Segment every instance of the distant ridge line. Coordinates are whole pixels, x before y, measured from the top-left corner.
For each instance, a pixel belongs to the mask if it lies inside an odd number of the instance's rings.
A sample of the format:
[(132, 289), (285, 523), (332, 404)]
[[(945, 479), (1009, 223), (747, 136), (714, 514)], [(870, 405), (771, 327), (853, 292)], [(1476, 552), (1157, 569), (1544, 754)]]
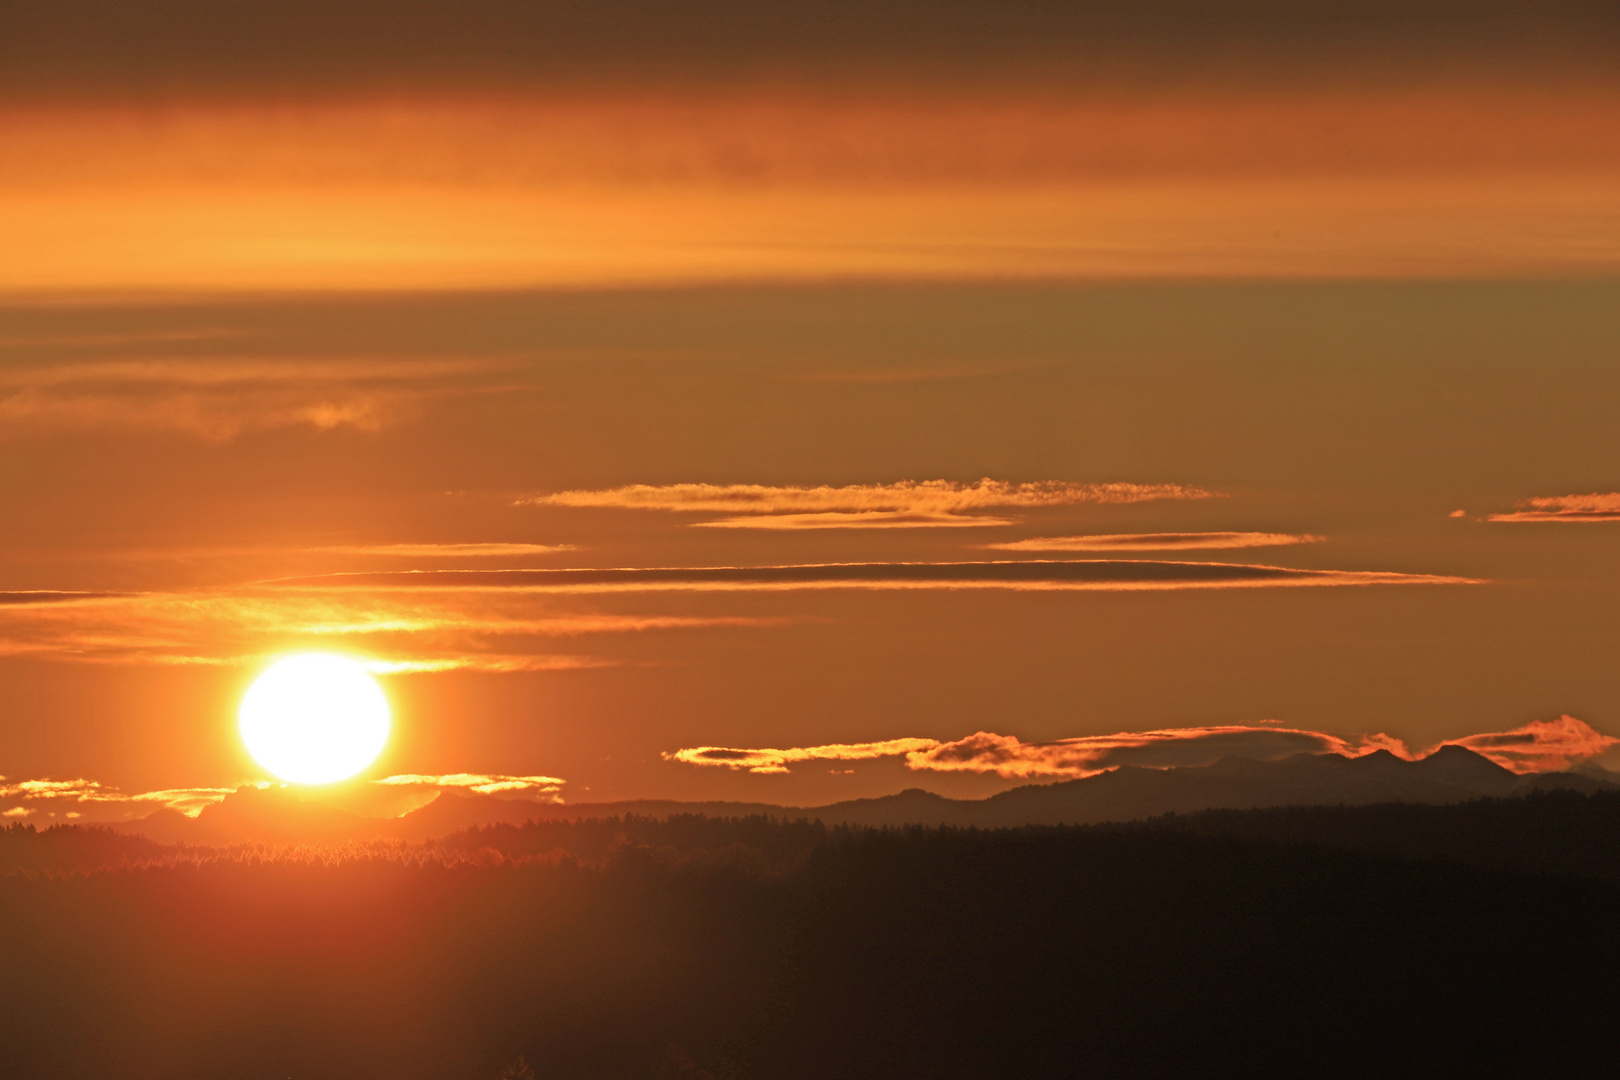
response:
[(1545, 790), (1620, 791), (1620, 775), (1596, 768), (1521, 776), (1462, 746), (1446, 746), (1421, 760), (1408, 761), (1382, 750), (1359, 757), (1303, 754), (1272, 761), (1226, 758), (1206, 766), (1159, 769), (1124, 767), (1082, 779), (1017, 787), (983, 799), (952, 799), (913, 787), (891, 795), (810, 806), (719, 800), (696, 801), (646, 799), (564, 804), (446, 791), (427, 804), (396, 819), (369, 818), (299, 799), (289, 791), (242, 789), (202, 811), (194, 821), (167, 809), (119, 828), (167, 843), (291, 842), (381, 838), (425, 840), (480, 826), (635, 816), (658, 818), (689, 814), (716, 817), (764, 816), (860, 827), (918, 826), (1003, 827), (1119, 823), (1204, 811), (1396, 803), (1445, 805), (1487, 797), (1511, 797)]

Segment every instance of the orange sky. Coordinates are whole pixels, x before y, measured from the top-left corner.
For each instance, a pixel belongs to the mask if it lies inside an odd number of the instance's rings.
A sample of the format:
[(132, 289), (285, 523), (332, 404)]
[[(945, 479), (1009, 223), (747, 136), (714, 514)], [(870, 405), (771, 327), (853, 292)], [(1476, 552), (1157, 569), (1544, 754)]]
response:
[[(292, 5), (253, 33), (171, 0), (121, 34), (78, 35), (48, 11), (6, 15), (0, 59), (0, 702), (0, 804), (31, 780), (101, 784), (22, 806), (43, 821), (86, 791), (124, 792), (72, 812), (126, 813), (129, 792), (202, 792), (261, 777), (233, 738), (234, 705), (253, 673), (281, 651), (325, 647), (365, 657), (386, 683), (400, 722), (373, 778), (470, 775), (576, 801), (646, 795), (815, 802), (921, 786), (980, 795), (1017, 781), (1005, 768), (922, 769), (904, 755), (984, 737), (1009, 750), (1169, 729), (1285, 730), (1351, 747), (1381, 733), (1409, 748), (1521, 729), (1564, 740), (1523, 760), (1578, 761), (1620, 728), (1610, 608), (1616, 598), (1615, 345), (1620, 339), (1620, 79), (1613, 69), (1614, 19), (1596, 6), (1476, 5), (1467, 24), (1446, 4), (1357, 5), (1358, 13), (1211, 17), (1207, 5), (1164, 3), (1075, 24), (1067, 7), (945, 5), (925, 24), (825, 3), (770, 22), (720, 4), (728, 34), (631, 5), (626, 27), (589, 12), (563, 27), (474, 4), (453, 27), (400, 21), (371, 41), (355, 6)], [(785, 755), (786, 771), (709, 767), (681, 751)], [(388, 806), (439, 781), (367, 787)], [(900, 741), (910, 752), (809, 754)], [(136, 8), (90, 4), (112, 27)]]
[(261, 105), (194, 102), (0, 109), (0, 244), (30, 256), (0, 266), (0, 291), (23, 296), (77, 291), (511, 288), (854, 278), (1439, 277), (1609, 272), (1615, 266), (1620, 157), (1608, 135), (1620, 120), (1620, 94), (1589, 84), (1509, 89), (1465, 84), (1399, 92), (1373, 87), (1204, 93), (1120, 89), (1094, 94), (791, 96), (764, 90), (626, 97), (335, 101)]

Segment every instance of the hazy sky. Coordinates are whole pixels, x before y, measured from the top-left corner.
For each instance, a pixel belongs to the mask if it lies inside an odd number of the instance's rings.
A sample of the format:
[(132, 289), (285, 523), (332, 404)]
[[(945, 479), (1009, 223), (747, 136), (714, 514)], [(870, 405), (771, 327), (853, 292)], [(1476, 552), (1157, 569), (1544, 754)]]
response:
[[(1262, 755), (1385, 733), (1410, 749), (1567, 716), (1620, 733), (1613, 608), (1620, 597), (1620, 364), (1620, 72), (1610, 5), (1340, 4), (1318, 18), (1296, 4), (1026, 5), (261, 5), (73, 3), (0, 12), (0, 677), (0, 804), (50, 813), (131, 813), (130, 793), (227, 787), (262, 775), (236, 742), (233, 712), (247, 682), (277, 653), (322, 648), (370, 658), (396, 708), (396, 735), (372, 774), (536, 776), (571, 801), (648, 796), (822, 802), (916, 786), (973, 795), (1083, 766), (925, 766), (905, 756), (988, 731), (1012, 761), (1031, 743), (1170, 728), (1266, 728), (1243, 745)], [(99, 783), (109, 802), (32, 799), (20, 781)], [(1238, 746), (1208, 731), (1184, 741), (1191, 762)], [(700, 747), (787, 754), (702, 759)]]

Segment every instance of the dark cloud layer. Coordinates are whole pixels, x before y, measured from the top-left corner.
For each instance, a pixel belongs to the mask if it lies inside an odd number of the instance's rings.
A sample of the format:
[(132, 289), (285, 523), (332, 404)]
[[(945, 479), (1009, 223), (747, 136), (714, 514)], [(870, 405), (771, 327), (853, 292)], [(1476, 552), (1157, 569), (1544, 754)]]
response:
[(26, 606), (67, 603), (78, 601), (112, 599), (129, 595), (125, 593), (72, 591), (66, 590), (22, 590), (20, 591), (0, 591), (0, 606)]
[(1025, 560), (976, 562), (902, 562), (698, 567), (555, 569), (492, 571), (421, 571), (343, 574), (288, 580), (280, 584), (365, 587), (596, 589), (726, 588), (863, 587), (969, 587), (1118, 589), (1382, 584), (1387, 583), (1464, 584), (1470, 579), (1434, 575), (1299, 569), (1260, 565), (1136, 560)]
[(1359, 0), (1330, 4), (1301, 4), (1275, 0), (1156, 0), (1074, 3), (1033, 0), (904, 0), (881, 4), (836, 0), (791, 5), (755, 0), (605, 0), (595, 3), (514, 3), (507, 0), (407, 0), (385, 5), (365, 0), (260, 0), (231, 4), (202, 0), (69, 0), (33, 3), (0, 4), (0, 87), (21, 94), (367, 89), (442, 87), (510, 89), (526, 86), (635, 82), (663, 88), (673, 82), (899, 80), (985, 77), (1109, 79), (1134, 70), (1160, 81), (1214, 69), (1263, 69), (1318, 73), (1349, 65), (1375, 76), (1440, 74), (1473, 56), (1500, 65), (1614, 68), (1620, 8), (1587, 0), (1531, 3), (1526, 0)]

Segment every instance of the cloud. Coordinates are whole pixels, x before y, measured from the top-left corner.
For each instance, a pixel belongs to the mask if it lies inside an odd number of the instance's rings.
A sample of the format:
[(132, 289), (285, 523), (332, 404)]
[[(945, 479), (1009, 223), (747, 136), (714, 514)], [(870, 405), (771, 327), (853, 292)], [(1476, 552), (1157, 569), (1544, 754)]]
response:
[(1220, 496), (1203, 489), (1180, 484), (1082, 483), (1059, 481), (1013, 483), (985, 478), (968, 485), (944, 480), (899, 482), (888, 484), (802, 487), (749, 484), (722, 485), (694, 483), (655, 486), (639, 484), (607, 489), (566, 491), (523, 499), (521, 504), (731, 514), (721, 521), (699, 523), (712, 527), (776, 528), (878, 528), (1009, 524), (1006, 520), (967, 517), (969, 511), (1002, 508), (1029, 508), (1082, 504), (1124, 504), (1167, 499), (1206, 499)]
[[(272, 784), (264, 780), (227, 787), (196, 787), (125, 793), (115, 787), (88, 779), (56, 780), (44, 779), (10, 782), (0, 776), (0, 798), (19, 803), (0, 813), (0, 817), (23, 818), (39, 812), (40, 806), (74, 805), (92, 814), (95, 820), (127, 820), (145, 816), (157, 808), (168, 808), (193, 818), (243, 787), (271, 788)], [(557, 777), (459, 773), (455, 774), (399, 774), (368, 782), (384, 789), (419, 789), (423, 791), (463, 790), (484, 794), (522, 793), (549, 796), (556, 802), (566, 781)], [(74, 820), (86, 815), (71, 810), (60, 815)]]
[(860, 760), (903, 755), (907, 757), (940, 745), (936, 740), (916, 738), (901, 738), (881, 742), (854, 744), (835, 744), (791, 749), (743, 749), (719, 747), (697, 747), (663, 754), (664, 759), (697, 765), (719, 766), (759, 773), (786, 773), (790, 763), (810, 761), (837, 761)]
[(1310, 570), (1250, 564), (1140, 560), (1012, 560), (1008, 561), (797, 564), (747, 567), (596, 568), (369, 572), (290, 579), (281, 584), (300, 587), (413, 588), (428, 590), (504, 590), (564, 593), (665, 591), (669, 590), (714, 591), (820, 589), (958, 589), (981, 588), (1038, 591), (1128, 591), (1213, 588), (1320, 587), (1390, 584), (1480, 584), (1480, 580), (1453, 576), (1375, 571)]
[(556, 795), (566, 781), (559, 778), (544, 776), (521, 776), (490, 774), (457, 773), (437, 775), (423, 774), (400, 774), (373, 781), (379, 785), (459, 789), (485, 794), (531, 791)]
[(1485, 520), (1493, 522), (1599, 522), (1620, 521), (1620, 492), (1532, 498), (1519, 503), (1515, 512), (1488, 514)]
[(0, 606), (29, 606), (51, 604), (63, 604), (84, 601), (90, 601), (129, 596), (135, 594), (60, 590), (22, 590), (16, 591), (0, 592)]
[(1530, 773), (1562, 770), (1577, 762), (1596, 756), (1620, 744), (1620, 739), (1604, 735), (1583, 721), (1566, 714), (1555, 720), (1535, 721), (1507, 732), (1476, 735), (1451, 741), (1446, 744), (1466, 747), (1515, 772)]
[(1026, 744), (1014, 737), (981, 732), (960, 740), (945, 742), (906, 758), (909, 768), (937, 771), (991, 772), (1007, 778), (1082, 777), (1124, 765), (1154, 768), (1206, 765), (1228, 756), (1268, 760), (1304, 753), (1336, 753), (1355, 756), (1393, 745), (1387, 735), (1351, 741), (1324, 733), (1272, 727), (1224, 726), (1130, 732)]
[(254, 665), (270, 656), (303, 649), (340, 650), (358, 653), (372, 670), (383, 673), (471, 670), (499, 672), (571, 670), (607, 666), (617, 661), (588, 656), (559, 654), (556, 639), (594, 635), (711, 629), (773, 628), (794, 620), (767, 616), (620, 614), (559, 610), (556, 601), (531, 592), (369, 590), (365, 593), (328, 587), (315, 592), (294, 588), (251, 588), (105, 595), (69, 594), (0, 605), (0, 654), (80, 663)]
[[(1346, 737), (1322, 732), (1265, 725), (1230, 725), (1141, 731), (1028, 743), (1015, 737), (982, 731), (955, 741), (903, 737), (879, 742), (788, 748), (743, 748), (704, 746), (664, 753), (665, 760), (765, 773), (784, 773), (792, 763), (902, 757), (908, 770), (990, 774), (1010, 779), (1081, 778), (1122, 766), (1165, 768), (1207, 765), (1226, 757), (1272, 760), (1303, 753), (1360, 756), (1384, 749), (1410, 761), (1416, 757), (1402, 741), (1383, 733)], [(1519, 774), (1560, 770), (1620, 744), (1573, 717), (1564, 716), (1554, 721), (1538, 721), (1506, 733), (1473, 735), (1444, 744), (1466, 746)]]
[(453, 542), (449, 543), (400, 543), (254, 546), (250, 545), (196, 547), (126, 548), (96, 552), (96, 558), (105, 560), (140, 561), (179, 561), (197, 559), (260, 558), (265, 556), (282, 557), (310, 555), (330, 555), (375, 558), (447, 559), (518, 558), (550, 555), (581, 550), (577, 545), (516, 542)]
[(391, 557), (460, 558), (513, 557), (546, 555), (577, 550), (574, 544), (497, 543), (397, 543), (395, 544), (331, 546), (308, 549), (316, 552), (335, 554)]
[(1133, 560), (1027, 560), (989, 562), (800, 564), (758, 567), (590, 568), (495, 570), (414, 570), (332, 574), (231, 588), (125, 593), (34, 591), (0, 595), (0, 655), (79, 663), (250, 666), (295, 650), (349, 651), (378, 673), (563, 671), (602, 667), (624, 661), (560, 650), (557, 641), (593, 635), (772, 628), (803, 620), (799, 616), (636, 614), (578, 610), (570, 595), (675, 591), (981, 589), (1053, 591), (1301, 587), (1472, 583), (1467, 578), (1368, 571), (1321, 571), (1243, 564)]
[(1320, 542), (1326, 538), (1317, 535), (1255, 532), (1188, 532), (1181, 533), (1097, 534), (1061, 537), (1039, 537), (1016, 541), (981, 545), (987, 549), (1013, 551), (1139, 551), (1232, 549), (1303, 544)]
[(248, 431), (303, 426), (323, 431), (346, 428), (372, 433), (409, 417), (430, 399), (494, 391), (486, 376), (512, 366), (505, 360), (355, 358), (325, 361), (225, 356), (208, 358), (160, 358), (12, 366), (0, 372), (0, 429), (73, 429), (113, 427), (180, 432), (213, 441), (226, 441)]
[(621, 666), (621, 662), (613, 659), (587, 656), (530, 654), (479, 654), (419, 659), (369, 659), (362, 661), (362, 666), (375, 674), (427, 674), (451, 671), (471, 671), (495, 674), (582, 670)]
[(965, 515), (939, 512), (923, 513), (892, 511), (831, 511), (815, 513), (740, 516), (693, 523), (695, 527), (785, 530), (844, 528), (994, 527), (1016, 524), (1016, 520), (985, 515)]
[[(15, 799), (30, 802), (87, 804), (112, 807), (144, 807), (163, 806), (194, 817), (206, 806), (222, 799), (234, 789), (208, 787), (169, 789), (131, 794), (121, 792), (118, 788), (83, 778), (67, 780), (36, 779), (6, 783), (5, 777), (0, 777), (0, 799)], [(20, 805), (7, 810), (6, 816), (22, 817), (34, 813), (36, 808)]]
[(1341, 753), (1354, 755), (1400, 745), (1382, 734), (1353, 741), (1322, 733), (1267, 726), (1227, 726), (1128, 732), (1036, 743), (1023, 743), (1015, 737), (982, 732), (951, 742), (922, 738), (904, 738), (864, 744), (842, 744), (786, 749), (691, 748), (664, 754), (666, 760), (768, 773), (787, 772), (789, 764), (802, 761), (853, 760), (903, 755), (907, 767), (914, 770), (992, 773), (1006, 778), (1085, 777), (1122, 765), (1160, 768), (1207, 764), (1226, 756), (1272, 759), (1300, 753)]

